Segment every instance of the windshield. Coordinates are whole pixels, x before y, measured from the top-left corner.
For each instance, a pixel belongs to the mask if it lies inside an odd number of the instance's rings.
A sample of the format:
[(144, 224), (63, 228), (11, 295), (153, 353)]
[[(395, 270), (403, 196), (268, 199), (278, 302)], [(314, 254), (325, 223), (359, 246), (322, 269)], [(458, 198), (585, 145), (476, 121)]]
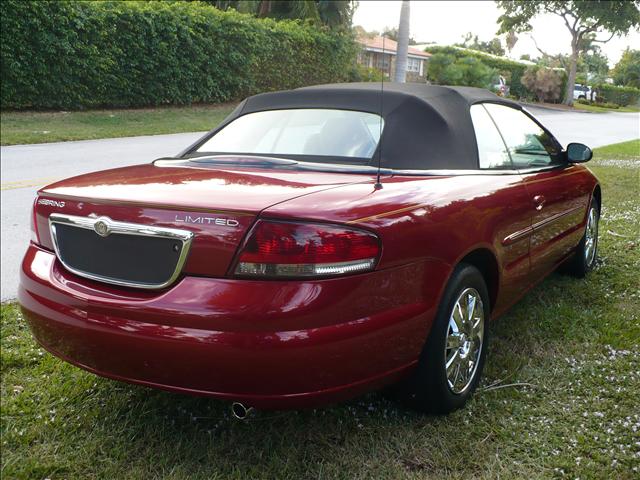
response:
[(331, 109), (288, 109), (256, 112), (244, 115), (231, 122), (201, 146), (197, 152), (214, 153), (240, 153), (256, 155), (270, 155), (324, 157), (344, 157), (369, 161), (375, 153), (383, 124), (382, 118), (376, 114), (363, 112)]

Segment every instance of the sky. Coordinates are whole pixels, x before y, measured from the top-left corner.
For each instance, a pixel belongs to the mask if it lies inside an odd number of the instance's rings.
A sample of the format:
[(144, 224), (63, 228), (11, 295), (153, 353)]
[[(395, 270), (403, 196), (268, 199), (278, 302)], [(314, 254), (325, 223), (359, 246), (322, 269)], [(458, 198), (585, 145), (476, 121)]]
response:
[[(495, 37), (498, 29), (497, 20), (502, 12), (493, 1), (420, 1), (412, 0), (411, 8), (410, 36), (420, 43), (454, 44), (462, 41), (465, 34), (471, 32), (482, 40), (489, 40)], [(570, 53), (570, 35), (563, 21), (559, 16), (548, 14), (537, 18), (532, 22), (533, 30), (528, 34), (518, 34), (518, 41), (509, 56), (517, 59), (523, 54), (528, 54), (534, 57), (540, 56), (530, 36), (534, 37), (541, 49), (550, 54)], [(360, 0), (354, 16), (353, 24), (363, 26), (367, 31), (374, 30), (381, 31), (386, 27), (397, 27), (400, 13), (400, 1), (376, 1)], [(600, 45), (604, 54), (608, 57), (610, 68), (616, 64), (626, 47), (640, 49), (640, 33), (635, 31), (624, 37), (614, 37), (610, 42)], [(608, 38), (609, 35), (600, 34), (598, 38)]]

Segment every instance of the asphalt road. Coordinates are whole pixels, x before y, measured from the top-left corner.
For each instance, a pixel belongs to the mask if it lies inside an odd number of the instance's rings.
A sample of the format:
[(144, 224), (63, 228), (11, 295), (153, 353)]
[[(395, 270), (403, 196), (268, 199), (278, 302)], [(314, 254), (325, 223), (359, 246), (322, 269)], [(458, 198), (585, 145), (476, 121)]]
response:
[(176, 154), (192, 143), (201, 136), (203, 132), (165, 135), (132, 137), (123, 138), (0, 147), (1, 189), (0, 222), (1, 236), (1, 279), (0, 284), (1, 302), (15, 298), (17, 293), (18, 273), (19, 264), (30, 239), (29, 215), (36, 192), (41, 187), (60, 179), (88, 172), (141, 163), (147, 163), (157, 158)]
[[(19, 264), (29, 240), (29, 214), (36, 191), (39, 187), (60, 179), (87, 172), (140, 163), (146, 163), (156, 158), (175, 154), (197, 139), (202, 133), (178, 134), (111, 139), (0, 147), (1, 193), (1, 301), (9, 300), (16, 297)], [(591, 113), (569, 112), (529, 107), (530, 111), (557, 136), (564, 145), (572, 141), (581, 142), (594, 147), (640, 138), (640, 113)]]

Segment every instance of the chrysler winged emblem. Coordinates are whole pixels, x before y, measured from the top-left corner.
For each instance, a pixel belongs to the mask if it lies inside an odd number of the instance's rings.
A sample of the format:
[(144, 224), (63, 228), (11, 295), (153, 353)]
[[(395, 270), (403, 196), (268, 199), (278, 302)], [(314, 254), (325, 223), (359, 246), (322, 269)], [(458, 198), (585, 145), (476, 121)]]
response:
[(103, 237), (107, 237), (110, 233), (110, 229), (108, 224), (103, 220), (98, 220), (94, 225), (94, 231), (99, 235)]

